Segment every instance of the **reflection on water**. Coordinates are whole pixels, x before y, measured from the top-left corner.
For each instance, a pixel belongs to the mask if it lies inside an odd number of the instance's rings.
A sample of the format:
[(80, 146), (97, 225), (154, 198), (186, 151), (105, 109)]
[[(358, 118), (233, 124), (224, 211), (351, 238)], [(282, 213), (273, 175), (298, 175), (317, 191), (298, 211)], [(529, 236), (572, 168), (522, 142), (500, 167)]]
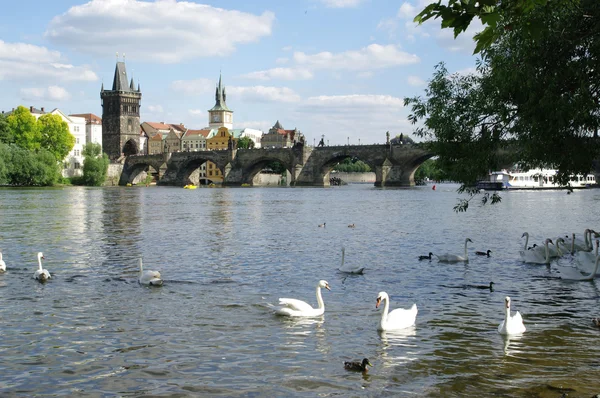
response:
[[(0, 347), (3, 372), (0, 384), (1, 395), (95, 395), (348, 396), (495, 396), (588, 397), (596, 394), (600, 369), (600, 331), (590, 320), (600, 316), (600, 282), (570, 283), (557, 279), (557, 265), (530, 265), (521, 263), (522, 232), (530, 232), (530, 244), (589, 228), (600, 229), (599, 191), (555, 192), (505, 192), (501, 205), (470, 208), (467, 213), (453, 213), (456, 186), (442, 184), (436, 189), (377, 189), (363, 184), (325, 189), (199, 189), (194, 191), (163, 187), (36, 189), (0, 189), (0, 246), (9, 270), (0, 276), (0, 318), (3, 332)], [(333, 290), (325, 294), (326, 311), (324, 317), (292, 319), (276, 316), (265, 303), (276, 303), (278, 297), (314, 297), (314, 286), (319, 279), (327, 279)], [(389, 291), (397, 308), (420, 307), (414, 328), (377, 333), (381, 313), (373, 308), (378, 291)], [(436, 261), (418, 261), (418, 254), (460, 252), (465, 236), (473, 240), (468, 250), (493, 250), (490, 258), (471, 258), (469, 264), (441, 264)], [(502, 337), (496, 330), (504, 316), (504, 296), (513, 298), (528, 330), (521, 336)], [(138, 257), (148, 269), (159, 270), (166, 281), (161, 288), (146, 288), (137, 283)], [(338, 272), (342, 246), (352, 255), (352, 263), (366, 265), (365, 275), (347, 275)], [(37, 252), (43, 250), (52, 279), (43, 286), (33, 280)], [(375, 365), (365, 374), (345, 371), (342, 362), (367, 357)], [(477, 287), (495, 281), (494, 290)]]

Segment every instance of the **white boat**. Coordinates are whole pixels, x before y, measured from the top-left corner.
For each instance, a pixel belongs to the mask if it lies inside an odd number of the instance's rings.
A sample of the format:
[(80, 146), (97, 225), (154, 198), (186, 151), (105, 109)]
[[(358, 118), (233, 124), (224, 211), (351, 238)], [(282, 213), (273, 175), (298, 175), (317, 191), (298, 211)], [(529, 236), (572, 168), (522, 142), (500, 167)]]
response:
[[(491, 172), (489, 176), (489, 181), (485, 181), (481, 182), (480, 189), (558, 189), (566, 187), (558, 185), (554, 180), (558, 170), (548, 169), (532, 169), (528, 171), (508, 171), (506, 170)], [(586, 188), (591, 186), (597, 184), (594, 174), (588, 174), (584, 176), (583, 175), (571, 176), (570, 181), (571, 188)]]

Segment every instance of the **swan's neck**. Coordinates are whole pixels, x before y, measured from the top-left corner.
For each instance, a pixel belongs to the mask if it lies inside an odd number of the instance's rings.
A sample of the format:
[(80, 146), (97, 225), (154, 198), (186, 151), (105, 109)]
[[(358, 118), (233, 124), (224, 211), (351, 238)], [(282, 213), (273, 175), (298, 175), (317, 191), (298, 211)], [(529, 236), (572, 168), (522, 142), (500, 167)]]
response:
[[(596, 245), (595, 254), (596, 258), (598, 256), (599, 244), (598, 240), (597, 242), (596, 240)], [(0, 260), (2, 259), (2, 255), (0, 252)]]
[(549, 245), (549, 243), (547, 240), (545, 243), (545, 255), (546, 253), (545, 262), (548, 264), (550, 261)]
[(571, 250), (571, 254), (574, 254), (575, 252), (575, 234), (572, 234), (572, 239)]
[(38, 256), (38, 258), (39, 270), (43, 270), (42, 264), (41, 257)]
[(465, 259), (469, 260), (468, 259), (467, 246), (468, 241), (465, 241), (464, 249)]
[(139, 264), (140, 272), (140, 276), (143, 272), (143, 268), (142, 261), (140, 258)]
[[(584, 232), (584, 242), (585, 248), (586, 250), (590, 249), (590, 247), (591, 231), (587, 229)], [(590, 235), (590, 239), (588, 239), (588, 235)]]
[(324, 309), (324, 304), (321, 293), (321, 287), (319, 286), (317, 286), (316, 291), (316, 295), (319, 309)]
[(382, 327), (387, 321), (387, 319), (389, 308), (389, 299), (387, 298), (382, 299), (385, 301), (383, 312), (382, 311), (381, 323)]
[(342, 249), (342, 257), (341, 266), (344, 266), (345, 258), (345, 251), (346, 250)]
[(506, 307), (505, 305), (505, 327), (506, 327), (510, 318), (510, 306)]
[(524, 247), (524, 251), (527, 251), (528, 247), (529, 234), (527, 232), (525, 235), (526, 239)]

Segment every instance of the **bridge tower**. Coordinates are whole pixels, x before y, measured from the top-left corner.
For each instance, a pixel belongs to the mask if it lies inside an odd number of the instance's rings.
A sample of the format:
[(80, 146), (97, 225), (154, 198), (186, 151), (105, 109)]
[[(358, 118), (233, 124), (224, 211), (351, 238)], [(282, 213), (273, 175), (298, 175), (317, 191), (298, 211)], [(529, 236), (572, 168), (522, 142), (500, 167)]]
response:
[(225, 88), (222, 84), (222, 80), (220, 75), (218, 84), (216, 88), (215, 98), (216, 102), (214, 107), (208, 110), (209, 114), (209, 128), (214, 129), (212, 128), (227, 127), (228, 130), (233, 128), (233, 111), (228, 108), (226, 104), (226, 93)]
[(140, 153), (140, 113), (141, 93), (139, 83), (136, 90), (134, 83), (133, 76), (129, 84), (126, 71), (125, 63), (117, 60), (113, 82), (112, 90), (105, 90), (103, 84), (101, 88), (102, 114), (102, 143), (103, 151), (108, 155), (110, 160), (118, 160), (123, 155), (127, 156)]

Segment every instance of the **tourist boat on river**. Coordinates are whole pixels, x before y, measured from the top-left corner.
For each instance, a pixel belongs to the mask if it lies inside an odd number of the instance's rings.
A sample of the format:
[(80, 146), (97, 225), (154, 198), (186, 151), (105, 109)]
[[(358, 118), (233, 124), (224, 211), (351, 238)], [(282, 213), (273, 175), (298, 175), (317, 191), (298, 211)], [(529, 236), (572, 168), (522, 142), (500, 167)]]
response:
[[(506, 170), (491, 172), (488, 181), (482, 181), (478, 183), (478, 188), (482, 189), (493, 190), (506, 189), (510, 190), (521, 189), (559, 189), (567, 187), (558, 185), (554, 180), (558, 170), (548, 169), (532, 169), (528, 171), (508, 171)], [(594, 173), (585, 175), (573, 175), (570, 179), (570, 187), (576, 189), (589, 187), (597, 184)]]

